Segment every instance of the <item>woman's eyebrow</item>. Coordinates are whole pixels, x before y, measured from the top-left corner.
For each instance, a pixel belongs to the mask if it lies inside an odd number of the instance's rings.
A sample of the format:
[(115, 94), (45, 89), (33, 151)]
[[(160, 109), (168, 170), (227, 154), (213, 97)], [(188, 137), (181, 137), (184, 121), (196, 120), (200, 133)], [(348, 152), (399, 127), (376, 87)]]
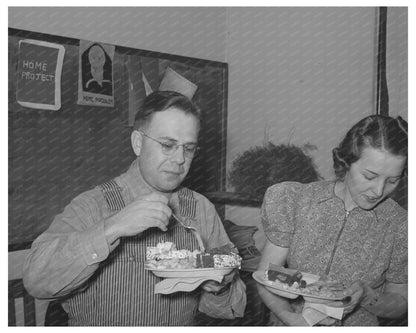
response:
[(379, 175), (379, 174), (373, 171), (368, 169), (364, 169), (364, 171), (366, 171), (374, 175)]
[(401, 175), (396, 175), (398, 176), (393, 176), (389, 177), (389, 179), (400, 178), (401, 178)]
[[(374, 175), (379, 176), (379, 174), (373, 171), (368, 169), (364, 169), (364, 171), (366, 171)], [(398, 175), (396, 176), (392, 176), (388, 177), (389, 179), (394, 178), (400, 178), (401, 176), (402, 175)]]

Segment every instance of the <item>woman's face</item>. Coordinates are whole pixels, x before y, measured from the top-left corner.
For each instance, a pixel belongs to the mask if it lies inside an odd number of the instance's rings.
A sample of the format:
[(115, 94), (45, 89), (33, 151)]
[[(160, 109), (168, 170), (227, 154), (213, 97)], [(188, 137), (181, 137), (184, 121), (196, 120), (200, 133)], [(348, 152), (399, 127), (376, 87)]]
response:
[(345, 176), (344, 182), (346, 189), (345, 206), (358, 206), (363, 209), (368, 210), (372, 209), (394, 190), (398, 185), (406, 162), (406, 158), (402, 156), (393, 155), (383, 150), (376, 149), (371, 147), (367, 147), (363, 149), (360, 159), (351, 165)]

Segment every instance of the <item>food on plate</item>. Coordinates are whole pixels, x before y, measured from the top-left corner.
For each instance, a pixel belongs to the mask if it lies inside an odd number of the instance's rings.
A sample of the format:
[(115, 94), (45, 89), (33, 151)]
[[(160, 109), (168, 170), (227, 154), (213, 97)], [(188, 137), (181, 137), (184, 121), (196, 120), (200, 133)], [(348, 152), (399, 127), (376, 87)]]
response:
[(197, 268), (218, 268), (241, 267), (241, 263), (242, 259), (237, 253), (233, 252), (233, 247), (232, 249), (229, 244), (224, 246), (218, 247), (210, 250), (205, 253), (197, 254)]
[(323, 297), (324, 298), (339, 298), (344, 296), (345, 285), (337, 281), (325, 280), (319, 280), (307, 283), (303, 278), (303, 274), (299, 271), (284, 268), (273, 264), (269, 264), (269, 269), (265, 271), (264, 278), (267, 283), (282, 290), (290, 292), (300, 293), (306, 295)]
[(207, 268), (214, 267), (214, 259), (212, 255), (213, 254), (205, 253), (198, 253), (196, 259), (196, 267), (199, 268)]
[(175, 244), (171, 242), (159, 242), (156, 247), (147, 247), (146, 252), (146, 267), (150, 269), (191, 269), (196, 267), (196, 255), (201, 252), (197, 250), (192, 252), (187, 249), (177, 250)]
[(302, 288), (306, 287), (306, 281), (302, 279), (302, 273), (298, 271), (294, 272), (295, 273), (284, 272), (280, 270), (278, 271), (271, 269), (270, 268), (267, 272), (267, 277), (269, 281), (274, 281), (278, 280), (283, 283), (285, 283), (290, 286), (292, 286), (295, 282)]
[(344, 293), (345, 288), (346, 290), (346, 286), (342, 283), (334, 281), (317, 281), (307, 285), (306, 290), (307, 288), (306, 293), (312, 295), (330, 298), (337, 298), (345, 296)]
[(190, 251), (185, 249), (177, 250), (176, 245), (171, 242), (165, 242), (161, 243), (158, 243), (156, 247), (147, 247), (146, 258), (146, 267), (149, 269), (183, 269), (206, 268), (232, 268), (236, 267), (240, 268), (242, 259), (239, 255), (233, 252), (229, 246), (220, 247), (204, 253), (198, 250)]
[(185, 259), (191, 257), (195, 257), (197, 253), (200, 253), (200, 251), (196, 250), (193, 252), (185, 249), (177, 250), (175, 244), (171, 242), (161, 242), (163, 243), (158, 243), (156, 247), (147, 247), (146, 256), (146, 260), (151, 260), (174, 259)]

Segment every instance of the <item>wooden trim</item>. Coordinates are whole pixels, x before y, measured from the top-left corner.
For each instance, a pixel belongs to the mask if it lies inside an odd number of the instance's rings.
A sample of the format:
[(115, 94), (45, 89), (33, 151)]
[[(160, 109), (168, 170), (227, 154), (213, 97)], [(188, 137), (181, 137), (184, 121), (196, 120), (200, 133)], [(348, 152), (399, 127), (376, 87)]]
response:
[(23, 298), (24, 316), (24, 326), (36, 326), (35, 299), (27, 292), (23, 284), (23, 279), (16, 279), (14, 280), (8, 280), (8, 301), (9, 309), (8, 322), (9, 326), (16, 326), (16, 320), (15, 315), (16, 315), (14, 299), (18, 298)]
[(216, 203), (226, 204), (233, 205), (238, 205), (254, 207), (260, 207), (262, 203), (262, 200), (255, 199), (248, 194), (244, 193), (222, 192), (206, 192), (202, 194), (207, 197), (211, 202)]
[(219, 191), (226, 191), (226, 163), (227, 141), (227, 128), (228, 124), (227, 120), (228, 110), (228, 64), (225, 64), (225, 69), (223, 73), (223, 81), (224, 87), (223, 85), (222, 91), (224, 92), (222, 109), (224, 117), (222, 117), (221, 132), (223, 133), (222, 137), (221, 148), (222, 155), (219, 163), (220, 177), (218, 187), (217, 187)]
[(376, 108), (376, 113), (384, 116), (388, 116), (389, 112), (389, 98), (387, 81), (386, 72), (386, 54), (387, 32), (387, 7), (379, 7), (379, 18), (378, 41), (377, 66), (377, 85)]

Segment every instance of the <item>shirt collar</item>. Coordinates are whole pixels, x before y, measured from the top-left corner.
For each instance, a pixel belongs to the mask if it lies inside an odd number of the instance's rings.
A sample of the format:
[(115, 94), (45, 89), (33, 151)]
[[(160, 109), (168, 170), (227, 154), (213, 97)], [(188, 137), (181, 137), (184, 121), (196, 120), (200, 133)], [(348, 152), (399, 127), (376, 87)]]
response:
[(334, 189), (335, 183), (335, 181), (322, 181), (320, 186), (322, 187), (322, 190), (318, 192), (315, 198), (317, 203), (321, 203), (336, 197)]
[[(150, 194), (155, 191), (143, 178), (140, 171), (139, 162), (139, 157), (137, 157), (132, 163), (129, 168), (125, 174), (124, 180), (126, 185), (130, 190), (133, 200), (141, 196), (145, 195)], [(163, 193), (163, 195), (167, 195), (170, 200), (177, 201), (177, 190), (171, 194)]]
[(132, 195), (134, 199), (140, 196), (149, 194), (153, 192), (151, 187), (146, 183), (141, 174), (139, 166), (139, 158), (136, 158), (132, 163), (127, 171), (125, 175), (125, 180), (126, 184), (130, 189)]
[[(321, 182), (322, 190), (321, 192), (320, 190), (316, 196), (316, 201), (319, 205), (320, 204), (329, 200), (333, 199), (340, 203), (341, 204), (344, 210), (344, 205), (343, 201), (339, 197), (335, 195), (335, 185), (336, 181), (323, 181)], [(373, 209), (369, 211), (364, 210), (357, 206), (355, 208), (350, 211), (352, 211), (357, 210), (364, 213), (364, 214), (368, 214), (377, 218), (377, 215)]]

